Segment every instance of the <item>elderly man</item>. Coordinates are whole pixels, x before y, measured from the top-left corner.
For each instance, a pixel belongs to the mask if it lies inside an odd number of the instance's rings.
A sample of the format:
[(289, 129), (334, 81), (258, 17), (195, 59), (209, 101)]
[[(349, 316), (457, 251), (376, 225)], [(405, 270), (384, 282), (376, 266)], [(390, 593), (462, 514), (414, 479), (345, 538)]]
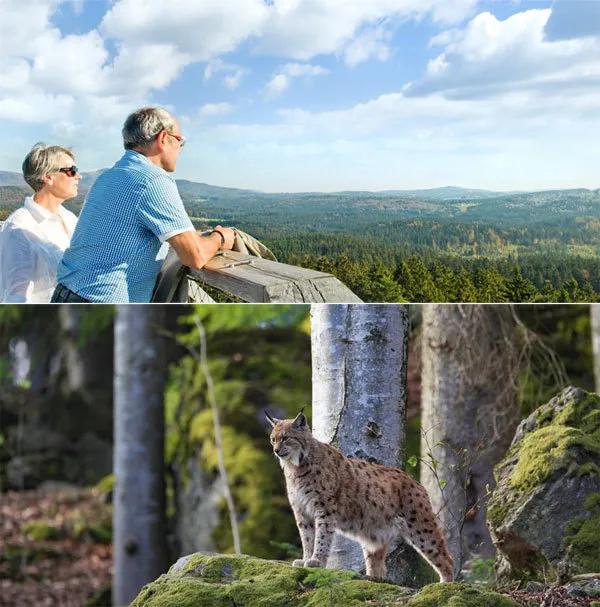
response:
[(127, 117), (122, 132), (126, 153), (113, 167), (99, 176), (88, 194), (69, 248), (65, 252), (57, 273), (58, 283), (51, 302), (150, 302), (157, 276), (167, 251), (166, 242), (171, 245), (184, 265), (199, 270), (220, 248), (232, 249), (235, 234), (232, 229), (218, 226), (208, 235), (197, 234), (185, 210), (174, 180), (168, 173), (174, 172), (180, 151), (185, 142), (178, 123), (165, 109), (146, 106)]

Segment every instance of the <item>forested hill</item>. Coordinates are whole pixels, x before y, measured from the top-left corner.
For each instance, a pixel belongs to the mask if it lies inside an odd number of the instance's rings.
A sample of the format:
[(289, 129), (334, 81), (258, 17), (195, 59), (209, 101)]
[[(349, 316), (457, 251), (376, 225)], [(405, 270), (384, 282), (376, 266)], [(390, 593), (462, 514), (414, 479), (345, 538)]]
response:
[[(517, 192), (505, 193), (452, 187), (418, 190), (395, 190), (374, 192), (360, 191), (347, 191), (331, 193), (306, 192), (300, 193), (267, 193), (251, 190), (227, 188), (184, 180), (177, 180), (178, 187), (189, 213), (195, 217), (214, 217), (220, 220), (234, 219), (239, 222), (260, 217), (268, 224), (294, 222), (298, 225), (310, 225), (314, 222), (324, 228), (345, 229), (358, 220), (361, 226), (371, 223), (385, 222), (416, 218), (465, 223), (479, 222), (496, 223), (507, 226), (513, 224), (554, 223), (583, 217), (600, 218), (600, 190), (575, 189), (533, 192)], [(22, 197), (29, 191), (20, 174), (14, 172), (0, 171), (0, 204), (6, 209), (14, 208), (22, 203)], [(79, 196), (67, 206), (78, 212), (89, 187), (102, 171), (83, 174)]]

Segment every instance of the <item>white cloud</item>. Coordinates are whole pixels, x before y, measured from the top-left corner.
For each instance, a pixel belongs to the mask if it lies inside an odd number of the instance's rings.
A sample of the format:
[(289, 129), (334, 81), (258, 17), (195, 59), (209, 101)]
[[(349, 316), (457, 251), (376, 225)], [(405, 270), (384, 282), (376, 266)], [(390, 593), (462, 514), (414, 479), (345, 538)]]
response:
[(5, 93), (14, 93), (23, 89), (29, 81), (31, 68), (29, 62), (22, 58), (10, 58), (0, 59), (0, 97)]
[(146, 44), (136, 47), (123, 47), (110, 66), (104, 67), (104, 74), (107, 80), (104, 89), (106, 93), (123, 94), (131, 92), (133, 86), (137, 94), (147, 94), (152, 90), (165, 88), (169, 84), (179, 75), (185, 64), (189, 62), (189, 57), (181, 52), (172, 44)]
[(233, 90), (237, 88), (243, 79), (250, 71), (238, 65), (225, 62), (222, 60), (217, 58), (208, 62), (205, 67), (204, 74), (204, 80), (207, 81), (211, 79), (215, 74), (224, 73), (223, 83), (228, 89)]
[(265, 90), (268, 94), (273, 95), (279, 94), (289, 87), (290, 78), (285, 74), (281, 73), (275, 75), (268, 83)]
[(399, 20), (410, 18), (421, 19), (429, 15), (436, 21), (449, 24), (459, 22), (471, 13), (478, 0), (460, 0), (453, 2), (445, 0), (348, 0), (274, 0), (257, 47), (262, 51), (305, 61), (320, 54), (343, 53), (345, 48), (351, 44), (363, 28), (382, 26), (390, 27)]
[(369, 28), (364, 31), (346, 46), (344, 50), (344, 60), (348, 66), (353, 67), (368, 60), (373, 57), (380, 61), (386, 61), (391, 55), (389, 44), (391, 33), (383, 27), (379, 27)]
[(294, 63), (288, 63), (281, 67), (278, 72), (273, 77), (265, 87), (267, 94), (274, 95), (281, 93), (288, 88), (293, 78), (319, 76), (328, 74), (329, 70), (317, 65)]
[(246, 72), (243, 70), (239, 70), (234, 73), (226, 75), (223, 79), (224, 84), (228, 89), (233, 90), (237, 88), (240, 84), (242, 79)]
[(208, 103), (201, 106), (200, 110), (200, 114), (204, 116), (210, 116), (227, 114), (233, 111), (234, 107), (233, 105), (227, 102), (220, 102), (216, 103)]
[(423, 78), (407, 87), (406, 92), (412, 95), (424, 95), (441, 90), (449, 97), (473, 97), (502, 96), (512, 91), (529, 91), (533, 94), (569, 96), (569, 86), (578, 96), (582, 89), (597, 90), (600, 73), (600, 40), (589, 38), (553, 42), (545, 40), (544, 29), (551, 14), (551, 9), (536, 9), (517, 13), (504, 20), (499, 20), (489, 12), (480, 13), (461, 30), (456, 29), (435, 37), (432, 43), (445, 45), (444, 51), (429, 62)]
[[(385, 60), (389, 55), (387, 44), (389, 33), (388, 25), (395, 19), (430, 16), (435, 20), (452, 22), (468, 13), (476, 0), (459, 0), (449, 14), (445, 0), (376, 0), (366, 3), (355, 0), (331, 0), (326, 3), (315, 0), (242, 0), (190, 2), (186, 0), (115, 0), (104, 16), (98, 30), (80, 34), (63, 35), (51, 22), (51, 17), (63, 1), (71, 2), (73, 10), (82, 8), (81, 0), (29, 0), (25, 19), (22, 0), (0, 0), (0, 40), (0, 98), (7, 113), (20, 115), (22, 119), (32, 114), (28, 111), (14, 112), (20, 102), (29, 107), (24, 98), (49, 98), (51, 108), (72, 96), (75, 104), (84, 108), (93, 105), (100, 108), (102, 116), (109, 116), (126, 104), (127, 97), (143, 101), (155, 90), (164, 89), (180, 75), (186, 65), (207, 60), (206, 80), (220, 72), (225, 87), (234, 90), (249, 71), (245, 68), (222, 61), (219, 57), (247, 41), (252, 45), (260, 39), (263, 48), (270, 48), (280, 56), (310, 56), (324, 52), (341, 53), (349, 66), (371, 58)], [(275, 75), (267, 87), (272, 95), (285, 90), (294, 78), (310, 77), (327, 73), (322, 67), (291, 62)], [(111, 56), (105, 36), (115, 43), (116, 55)]]
[(52, 95), (31, 91), (25, 95), (0, 98), (0, 119), (8, 121), (35, 123), (50, 123), (55, 120), (59, 120), (73, 113), (74, 99), (71, 95)]
[(206, 61), (232, 50), (248, 37), (258, 32), (267, 16), (268, 9), (262, 0), (203, 0), (197, 3), (186, 0), (117, 0), (104, 17), (102, 21), (101, 30), (105, 35), (119, 39), (126, 45), (134, 47), (145, 45), (151, 42), (155, 44), (172, 44), (176, 41), (179, 52), (195, 61)]
[(59, 4), (61, 0), (28, 0), (26, 7), (26, 13), (24, 13), (24, 3), (20, 0), (0, 0), (0, 39), (2, 43), (0, 50), (0, 54), (5, 57), (10, 56), (16, 56), (31, 57), (35, 54), (34, 49), (40, 36), (45, 35), (50, 28), (49, 23), (50, 17)]
[(42, 87), (44, 91), (56, 93), (85, 93), (100, 92), (105, 84), (100, 76), (102, 67), (108, 58), (108, 52), (105, 48), (102, 40), (97, 32), (93, 31), (83, 35), (69, 35), (62, 38), (57, 30), (52, 30), (40, 39), (38, 51), (33, 59), (33, 64), (31, 72), (31, 83)]
[(326, 69), (317, 65), (294, 63), (289, 63), (284, 65), (281, 71), (286, 74), (292, 77), (309, 76), (325, 75), (330, 72)]

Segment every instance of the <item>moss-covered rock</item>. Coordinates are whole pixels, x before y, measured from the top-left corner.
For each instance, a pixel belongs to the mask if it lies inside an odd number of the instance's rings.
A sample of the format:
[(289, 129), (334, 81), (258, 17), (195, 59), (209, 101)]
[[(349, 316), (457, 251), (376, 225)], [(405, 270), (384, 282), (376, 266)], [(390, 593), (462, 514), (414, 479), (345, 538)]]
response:
[(473, 586), (462, 583), (447, 583), (445, 584), (432, 584), (425, 587), (409, 601), (408, 607), (516, 607), (517, 604), (511, 599), (505, 596), (492, 591), (480, 586)]
[(307, 568), (295, 568), (287, 563), (259, 559), (246, 556), (195, 554), (180, 559), (166, 574), (144, 587), (130, 607), (209, 607), (310, 607), (335, 606), (352, 607), (367, 604), (374, 607), (386, 607), (399, 604), (407, 599), (412, 591), (399, 586), (367, 580), (354, 572)]
[(402, 605), (410, 607), (517, 607), (512, 600), (494, 592), (464, 584), (431, 584), (415, 595), (411, 590), (397, 585), (369, 580), (354, 572), (311, 568), (295, 568), (287, 563), (259, 559), (246, 556), (196, 554), (181, 558), (167, 573), (143, 588), (130, 607), (258, 607), (357, 607), (367, 605), (371, 607), (388, 607)]
[(600, 500), (594, 497), (600, 490), (600, 396), (570, 387), (536, 410), (519, 425), (509, 452), (495, 470), (498, 485), (488, 506), (488, 520), (493, 540), (499, 553), (495, 570), (500, 577), (517, 577), (521, 579), (551, 579), (562, 573), (580, 573), (598, 571), (600, 567)]

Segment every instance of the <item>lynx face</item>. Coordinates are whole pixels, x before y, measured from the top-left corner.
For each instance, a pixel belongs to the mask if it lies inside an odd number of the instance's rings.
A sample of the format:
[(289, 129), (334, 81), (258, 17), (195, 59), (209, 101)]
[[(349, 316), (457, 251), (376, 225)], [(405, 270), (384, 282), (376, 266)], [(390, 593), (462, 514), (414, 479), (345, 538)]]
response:
[(304, 416), (301, 412), (294, 420), (278, 420), (268, 417), (273, 428), (270, 435), (270, 440), (274, 453), (279, 459), (281, 463), (288, 461), (297, 466), (305, 459), (306, 442), (305, 438), (310, 432)]

